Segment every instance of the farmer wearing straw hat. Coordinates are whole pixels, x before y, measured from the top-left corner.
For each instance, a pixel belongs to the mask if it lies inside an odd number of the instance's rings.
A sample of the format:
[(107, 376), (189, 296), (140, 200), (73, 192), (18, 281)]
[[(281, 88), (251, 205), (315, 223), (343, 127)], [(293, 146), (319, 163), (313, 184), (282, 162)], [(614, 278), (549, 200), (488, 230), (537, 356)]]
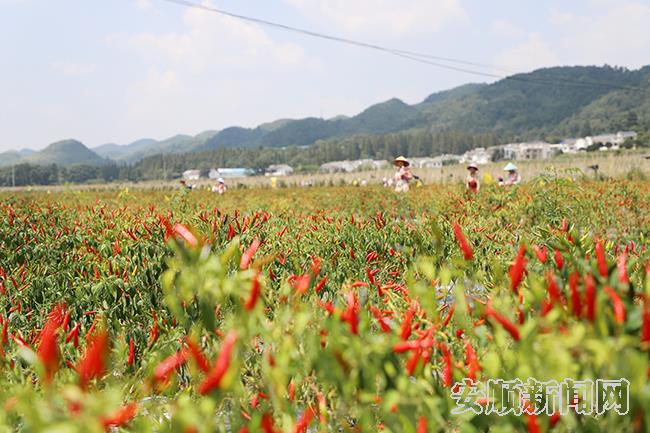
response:
[(225, 193), (227, 188), (226, 187), (225, 180), (222, 178), (218, 178), (217, 183), (218, 181), (218, 184), (212, 187), (212, 192), (215, 192), (221, 195)]
[(467, 167), (468, 173), (466, 180), (466, 185), (469, 191), (474, 192), (478, 192), (480, 188), (479, 180), (477, 174), (478, 170), (478, 166), (474, 163), (470, 163)]
[(403, 156), (400, 156), (393, 161), (394, 166), (399, 167), (394, 177), (395, 179), (395, 192), (409, 192), (409, 183), (413, 176), (409, 167), (410, 165), (409, 161)]
[(520, 183), (520, 175), (519, 175), (517, 167), (512, 163), (508, 163), (504, 168), (503, 170), (508, 172), (508, 175), (504, 183), (506, 185), (516, 185)]

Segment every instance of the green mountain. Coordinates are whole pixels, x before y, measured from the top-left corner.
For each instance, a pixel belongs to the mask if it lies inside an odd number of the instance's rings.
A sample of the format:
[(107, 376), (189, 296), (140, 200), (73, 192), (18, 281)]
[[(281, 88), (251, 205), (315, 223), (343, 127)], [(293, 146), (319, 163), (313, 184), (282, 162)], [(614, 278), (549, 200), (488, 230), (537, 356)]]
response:
[(78, 141), (70, 139), (53, 143), (42, 150), (24, 157), (19, 162), (26, 163), (37, 165), (43, 165), (56, 164), (60, 166), (83, 165), (102, 165), (107, 163), (107, 161)]
[(452, 130), (480, 134), (494, 133), (500, 136), (512, 136), (524, 139), (539, 139), (551, 134), (579, 135), (585, 121), (594, 116), (593, 133), (611, 131), (630, 123), (613, 121), (628, 116), (627, 111), (634, 109), (640, 126), (650, 121), (647, 90), (641, 92), (628, 89), (649, 87), (650, 67), (634, 70), (612, 67), (579, 66), (546, 68), (529, 73), (515, 75), (491, 84), (469, 84), (430, 95), (422, 102), (411, 106), (395, 98), (372, 106), (353, 117), (336, 117), (328, 120), (316, 118), (277, 121), (252, 129), (236, 127), (226, 129), (216, 134), (202, 146), (194, 148), (193, 151), (203, 151), (231, 147), (278, 147), (310, 145), (318, 141), (364, 134), (381, 134), (422, 128), (433, 131)]
[[(371, 106), (353, 117), (339, 116), (328, 119), (311, 117), (300, 119), (282, 119), (262, 124), (255, 128), (231, 127), (218, 131), (207, 131), (195, 136), (177, 135), (161, 141), (145, 139), (126, 145), (107, 144), (94, 149), (99, 156), (129, 163), (162, 154), (173, 155), (216, 151), (220, 149), (246, 149), (304, 147), (327, 141), (340, 141), (346, 145), (377, 142), (377, 136), (402, 133), (402, 140), (411, 140), (418, 136), (418, 149), (426, 149), (427, 134), (439, 137), (451, 133), (488, 135), (497, 139), (546, 139), (588, 135), (627, 129), (650, 130), (650, 65), (634, 71), (617, 67), (576, 66), (546, 68), (523, 74), (518, 74), (490, 84), (473, 83), (429, 95), (421, 102), (411, 106), (396, 98)], [(26, 157), (11, 152), (0, 155), (0, 165), (24, 161), (53, 162), (48, 152), (61, 154), (69, 150), (51, 150), (42, 155), (45, 150)], [(90, 161), (98, 164), (97, 155), (86, 149), (85, 157), (69, 156), (71, 161)], [(459, 144), (454, 141), (441, 147), (445, 151), (463, 150), (469, 143)], [(69, 149), (72, 154), (85, 154), (78, 146)], [(69, 164), (68, 157), (58, 156), (64, 163)], [(385, 149), (374, 153), (381, 154), (389, 152)]]
[(117, 160), (124, 158), (131, 154), (142, 151), (156, 144), (157, 140), (146, 138), (145, 139), (141, 139), (126, 145), (120, 145), (112, 143), (105, 144), (91, 149), (94, 150), (93, 151), (102, 157)]
[(4, 152), (0, 153), (0, 167), (13, 165), (20, 162), (23, 156), (17, 151), (11, 150)]
[[(572, 135), (580, 132), (566, 124), (572, 117), (583, 118), (588, 106), (595, 103), (599, 106), (607, 103), (602, 98), (612, 94), (626, 95), (627, 108), (634, 106), (638, 101), (629, 100), (630, 90), (620, 90), (620, 88), (645, 87), (645, 97), (648, 98), (650, 67), (634, 71), (609, 67), (559, 67), (538, 70), (529, 74), (520, 74), (486, 86), (477, 86), (450, 97), (443, 98), (429, 97), (421, 107), (432, 128), (445, 128), (477, 133), (492, 131), (498, 134), (510, 134), (526, 139), (542, 138), (546, 134), (563, 132)], [(602, 121), (594, 133), (615, 130), (617, 126), (614, 122)], [(608, 107), (609, 114), (624, 112), (626, 104)]]

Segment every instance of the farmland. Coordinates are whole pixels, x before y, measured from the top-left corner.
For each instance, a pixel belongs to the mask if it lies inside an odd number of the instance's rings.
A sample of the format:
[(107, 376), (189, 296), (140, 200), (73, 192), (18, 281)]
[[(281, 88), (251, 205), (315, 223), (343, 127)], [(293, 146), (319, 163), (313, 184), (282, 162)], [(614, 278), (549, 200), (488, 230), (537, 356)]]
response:
[[(236, 190), (219, 197), (206, 191), (2, 192), (0, 198), (0, 431), (286, 432), (329, 431), (391, 432), (478, 431), (650, 431), (650, 298), (650, 253), (645, 242), (650, 228), (650, 192), (646, 183), (628, 180), (575, 182), (561, 177), (539, 177), (515, 189), (487, 186), (471, 198), (457, 185), (427, 185), (402, 196), (376, 186)], [(611, 410), (599, 416), (584, 414), (576, 407), (596, 404), (594, 396), (579, 396), (569, 410), (546, 413), (451, 413), (459, 404), (451, 397), (455, 382), (526, 379), (545, 381), (623, 379), (629, 380), (629, 399), (621, 415)], [(482, 409), (507, 403), (490, 397), (474, 403)], [(527, 408), (537, 405), (520, 396)]]

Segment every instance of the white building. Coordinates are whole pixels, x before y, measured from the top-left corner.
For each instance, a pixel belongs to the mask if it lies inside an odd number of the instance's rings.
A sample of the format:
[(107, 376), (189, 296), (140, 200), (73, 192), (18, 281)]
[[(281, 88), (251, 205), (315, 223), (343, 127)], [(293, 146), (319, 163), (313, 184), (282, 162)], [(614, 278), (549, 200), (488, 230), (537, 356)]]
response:
[(274, 164), (267, 167), (265, 175), (268, 176), (287, 176), (292, 174), (294, 170), (291, 166), (284, 164)]
[(503, 159), (510, 160), (527, 160), (546, 159), (552, 157), (555, 151), (551, 144), (539, 141), (540, 142), (532, 142), (510, 143), (503, 146)]
[(322, 164), (320, 167), (320, 171), (328, 173), (342, 173), (340, 172), (348, 173), (356, 171), (361, 169), (376, 170), (384, 168), (388, 166), (388, 162), (384, 160), (361, 159), (359, 160), (354, 160), (334, 161)]
[(423, 158), (412, 158), (408, 160), (413, 168), (438, 168), (442, 167), (442, 161), (436, 158), (421, 157)]
[[(595, 144), (601, 144), (599, 150), (610, 149), (614, 150), (619, 149), (621, 145), (623, 145), (626, 139), (633, 139), (637, 137), (637, 133), (633, 131), (618, 131), (620, 132), (585, 137), (577, 139), (575, 147), (579, 150), (583, 150)], [(605, 146), (609, 143), (609, 147)]]
[(432, 157), (410, 158), (409, 161), (413, 168), (440, 168), (444, 166), (448, 162), (458, 163), (462, 156), (456, 155), (445, 154), (440, 156)]
[(229, 177), (245, 177), (252, 174), (254, 172), (250, 169), (244, 168), (213, 168), (208, 172), (208, 177), (213, 180), (220, 178)]
[(200, 170), (196, 170), (192, 169), (193, 170), (187, 170), (182, 173), (183, 179), (186, 180), (199, 180), (200, 178)]
[(490, 161), (491, 155), (484, 147), (479, 147), (466, 152), (460, 157), (459, 162), (465, 164), (473, 163), (478, 165), (482, 165), (486, 164)]

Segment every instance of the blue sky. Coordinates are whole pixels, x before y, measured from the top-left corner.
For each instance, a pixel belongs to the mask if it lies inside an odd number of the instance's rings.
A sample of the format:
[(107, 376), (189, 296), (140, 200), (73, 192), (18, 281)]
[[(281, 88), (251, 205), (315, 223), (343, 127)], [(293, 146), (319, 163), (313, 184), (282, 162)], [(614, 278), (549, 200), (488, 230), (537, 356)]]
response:
[[(162, 139), (178, 133), (192, 134), (233, 125), (253, 126), (266, 121), (290, 117), (352, 115), (372, 104), (395, 96), (409, 103), (418, 102), (433, 92), (469, 82), (485, 81), (489, 79), (411, 62), (390, 55), (265, 28), (207, 12), (182, 7), (159, 0), (0, 0), (0, 52), (3, 58), (0, 74), (0, 150), (25, 147), (40, 148), (60, 139), (75, 138), (92, 147), (109, 142), (123, 144), (145, 137)], [(230, 11), (391, 47), (499, 66), (499, 70), (487, 71), (502, 74), (553, 65), (608, 64), (637, 68), (650, 62), (650, 0), (518, 0), (208, 0), (205, 4)]]

